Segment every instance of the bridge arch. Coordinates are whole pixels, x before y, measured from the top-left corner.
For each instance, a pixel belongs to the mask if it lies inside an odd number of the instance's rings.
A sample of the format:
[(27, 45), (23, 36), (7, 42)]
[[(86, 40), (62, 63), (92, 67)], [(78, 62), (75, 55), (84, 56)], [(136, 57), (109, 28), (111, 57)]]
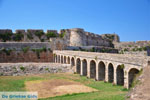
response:
[(100, 61), (98, 65), (98, 80), (102, 81), (105, 80), (105, 65), (103, 61)]
[(73, 56), (71, 59), (71, 66), (75, 66), (75, 60)]
[(57, 64), (57, 55), (55, 53), (54, 58), (54, 60)]
[(90, 63), (90, 78), (92, 78), (96, 79), (96, 62), (93, 60), (91, 60)]
[(135, 68), (133, 68), (129, 70), (128, 76), (129, 88), (131, 87), (134, 80), (134, 79), (139, 72), (139, 70)]
[(67, 62), (69, 65), (70, 63), (70, 57), (68, 55)]
[(80, 58), (77, 58), (76, 63), (76, 71), (79, 75), (81, 71), (81, 62)]
[(66, 65), (66, 56), (64, 56), (64, 62)]
[(83, 76), (87, 76), (87, 61), (88, 60), (84, 59), (82, 61), (82, 66)]
[(61, 63), (63, 63), (63, 56), (61, 54)]
[(117, 73), (116, 77), (117, 81), (117, 85), (124, 85), (124, 68), (120, 66), (122, 65), (118, 65), (116, 71), (116, 75)]
[(58, 55), (58, 63), (60, 63), (60, 55)]
[(112, 83), (113, 81), (114, 83), (114, 67), (112, 63), (109, 63), (108, 68), (108, 82)]

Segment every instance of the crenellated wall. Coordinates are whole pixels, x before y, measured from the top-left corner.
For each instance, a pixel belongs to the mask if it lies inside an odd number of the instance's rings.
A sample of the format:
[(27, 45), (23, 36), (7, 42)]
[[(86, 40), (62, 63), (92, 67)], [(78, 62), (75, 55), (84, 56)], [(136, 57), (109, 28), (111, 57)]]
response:
[[(14, 41), (19, 42), (48, 42), (49, 40), (49, 38), (45, 35), (50, 32), (51, 32), (55, 34), (57, 37), (58, 35), (58, 34), (57, 30), (47, 30), (47, 32), (45, 32), (41, 29), (29, 29), (25, 30), (21, 29), (19, 30), (15, 30), (14, 34), (11, 29), (0, 29), (0, 41), (3, 42), (10, 42)], [(1, 36), (4, 35), (4, 33), (7, 37), (10, 36), (11, 39), (9, 39), (5, 41), (1, 38), (5, 36)], [(21, 37), (21, 39), (16, 41), (16, 40), (13, 38), (19, 34)], [(6, 35), (7, 34), (9, 33), (9, 35)], [(40, 35), (42, 36), (37, 36)], [(22, 35), (24, 36), (21, 36)]]
[[(103, 35), (104, 36), (99, 35), (89, 32), (84, 31), (84, 29), (76, 28), (72, 28), (74, 29), (62, 29), (58, 34), (57, 30), (47, 30), (47, 32), (42, 31), (44, 30), (38, 29), (34, 29), (20, 30), (16, 30), (14, 34), (11, 29), (0, 29), (0, 42), (49, 42), (51, 39), (51, 42), (55, 42), (56, 40), (60, 40), (64, 44), (68, 46), (100, 46), (113, 47), (113, 40), (116, 38), (111, 38), (110, 40), (110, 37), (115, 37), (116, 34), (109, 34), (109, 39), (108, 37), (108, 33), (107, 36)], [(48, 35), (49, 33), (53, 33), (54, 37), (52, 36), (49, 37)]]

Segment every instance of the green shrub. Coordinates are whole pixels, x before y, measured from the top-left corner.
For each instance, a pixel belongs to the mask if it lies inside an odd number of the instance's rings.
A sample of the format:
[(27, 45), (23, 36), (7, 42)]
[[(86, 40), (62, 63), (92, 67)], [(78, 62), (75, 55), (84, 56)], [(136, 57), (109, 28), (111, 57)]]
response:
[(51, 52), (52, 52), (51, 48), (48, 48), (48, 51)]
[(1, 51), (5, 53), (7, 54), (5, 55), (11, 55), (9, 54), (13, 51), (10, 49), (8, 49), (2, 48)]
[(124, 48), (124, 51), (128, 51), (128, 49), (126, 48)]
[(39, 31), (35, 32), (35, 35), (39, 37), (40, 40), (41, 38), (41, 36), (45, 34), (44, 33), (43, 31)]
[(53, 39), (53, 37), (57, 37), (57, 35), (53, 32), (48, 32), (46, 35), (48, 39), (52, 37)]
[(120, 54), (124, 54), (124, 51), (122, 50), (121, 49)]
[(17, 33), (15, 34), (14, 35), (13, 40), (16, 41), (21, 41), (24, 36), (22, 33)]
[(120, 64), (121, 68), (122, 69), (126, 68), (125, 67), (123, 63), (121, 66)]
[(94, 48), (90, 49), (91, 52), (95, 52), (95, 48), (93, 47)]
[(147, 51), (147, 47), (143, 47), (143, 50), (146, 51)]
[(95, 56), (95, 60), (99, 59), (97, 58), (99, 57)]
[(30, 47), (24, 47), (26, 48), (22, 48), (22, 50), (25, 54), (26, 53), (29, 51)]
[(20, 65), (20, 68), (23, 72), (25, 69), (25, 67), (21, 66)]
[(42, 43), (43, 41), (44, 43), (44, 39), (40, 39)]
[(131, 47), (133, 46), (129, 45), (127, 46)]
[(32, 49), (33, 52), (35, 52), (38, 58), (39, 60), (40, 58), (40, 53), (42, 52), (46, 52), (47, 51), (46, 47), (42, 47), (44, 48), (36, 49)]
[(137, 48), (138, 51), (142, 51), (144, 49), (140, 48)]
[(2, 41), (5, 42), (8, 40), (11, 40), (12, 33), (7, 33), (3, 34), (0, 34), (0, 39), (4, 40)]
[(60, 36), (58, 37), (63, 38), (65, 36), (66, 32), (64, 32), (58, 35)]
[(28, 39), (31, 39), (29, 40), (33, 39), (33, 37), (31, 33), (28, 33), (27, 35)]

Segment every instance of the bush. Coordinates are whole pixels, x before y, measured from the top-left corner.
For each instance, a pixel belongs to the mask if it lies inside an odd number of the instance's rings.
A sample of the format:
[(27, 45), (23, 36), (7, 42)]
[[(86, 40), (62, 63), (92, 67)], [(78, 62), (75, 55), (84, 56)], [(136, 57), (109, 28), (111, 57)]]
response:
[(38, 58), (39, 60), (40, 58), (40, 53), (42, 52), (46, 52), (47, 51), (46, 47), (42, 47), (44, 48), (36, 49), (32, 49), (33, 52), (35, 52)]
[(31, 33), (28, 33), (27, 35), (28, 39), (31, 39), (29, 40), (33, 39), (33, 37)]
[(0, 39), (4, 40), (2, 41), (5, 42), (8, 40), (11, 40), (12, 33), (7, 33), (3, 34), (0, 34)]
[(25, 67), (21, 66), (20, 65), (20, 68), (23, 72), (25, 69)]
[(125, 47), (124, 51), (128, 51), (127, 47), (126, 49)]
[(48, 39), (52, 37), (57, 37), (57, 35), (53, 32), (48, 32), (46, 35)]
[(66, 32), (64, 32), (58, 35), (60, 36), (58, 37), (63, 38), (65, 36)]
[(7, 54), (5, 55), (11, 55), (9, 54), (13, 51), (10, 49), (8, 49), (2, 48), (1, 51), (5, 53)]
[(24, 47), (26, 48), (22, 48), (22, 51), (25, 53), (27, 53), (30, 48), (31, 47)]
[(44, 32), (43, 31), (39, 31), (35, 32), (35, 35), (39, 37), (40, 38), (42, 37), (40, 36), (44, 35)]
[(49, 52), (52, 52), (51, 48), (48, 48)]
[(14, 35), (13, 40), (16, 41), (21, 41), (24, 36), (22, 33), (17, 33), (15, 34)]

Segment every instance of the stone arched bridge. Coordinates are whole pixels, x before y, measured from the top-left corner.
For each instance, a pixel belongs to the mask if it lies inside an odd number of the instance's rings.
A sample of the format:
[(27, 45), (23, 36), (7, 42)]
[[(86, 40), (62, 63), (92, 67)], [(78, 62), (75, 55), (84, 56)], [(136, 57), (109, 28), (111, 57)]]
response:
[(57, 50), (53, 51), (54, 55), (54, 59), (55, 63), (60, 63), (71, 64), (71, 65), (74, 69), (75, 72), (81, 75), (86, 76), (90, 78), (93, 78), (98, 81), (112, 82), (114, 84), (118, 85), (122, 85), (126, 88), (129, 88), (132, 84), (133, 81), (136, 74), (140, 72), (143, 67), (147, 65), (147, 61), (146, 58), (142, 57), (129, 55), (121, 54), (116, 54), (102, 53), (88, 52), (74, 51), (64, 50), (62, 51)]

